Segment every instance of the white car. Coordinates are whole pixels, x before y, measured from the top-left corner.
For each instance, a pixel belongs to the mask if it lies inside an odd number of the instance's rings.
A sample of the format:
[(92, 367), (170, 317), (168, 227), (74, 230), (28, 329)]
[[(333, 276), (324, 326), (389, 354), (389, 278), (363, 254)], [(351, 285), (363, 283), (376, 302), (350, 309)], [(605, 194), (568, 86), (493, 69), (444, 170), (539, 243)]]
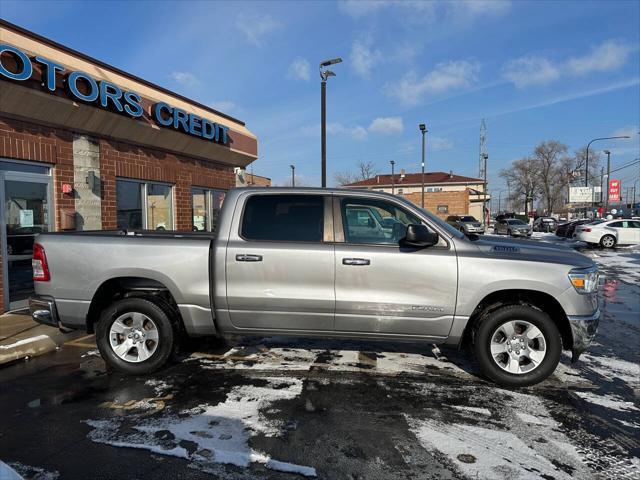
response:
[(583, 225), (576, 235), (575, 239), (591, 244), (598, 244), (606, 248), (612, 248), (617, 245), (640, 245), (640, 221), (628, 219), (615, 219), (596, 224)]

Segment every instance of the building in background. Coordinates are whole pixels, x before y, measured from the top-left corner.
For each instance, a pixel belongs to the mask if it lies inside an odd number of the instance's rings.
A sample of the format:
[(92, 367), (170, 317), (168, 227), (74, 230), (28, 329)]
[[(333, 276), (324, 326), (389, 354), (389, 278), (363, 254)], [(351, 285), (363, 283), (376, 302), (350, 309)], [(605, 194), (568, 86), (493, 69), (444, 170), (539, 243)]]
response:
[(35, 234), (55, 230), (148, 229), (213, 231), (225, 191), (235, 186), (234, 168), (244, 168), (257, 158), (257, 139), (241, 121), (5, 21), (0, 21), (0, 218), (0, 311), (22, 306), (32, 290), (31, 253)]
[[(425, 176), (425, 208), (440, 217), (445, 218), (450, 215), (471, 215), (478, 219), (482, 219), (482, 209), (485, 189), (485, 185), (482, 179), (457, 175), (452, 172), (427, 172)], [(365, 189), (385, 192), (403, 196), (417, 205), (421, 206), (422, 194), (422, 173), (405, 173), (402, 169), (400, 173), (393, 175), (393, 182), (390, 174), (380, 175), (364, 180), (344, 185), (345, 188)], [(489, 206), (490, 197), (487, 192), (486, 202)]]

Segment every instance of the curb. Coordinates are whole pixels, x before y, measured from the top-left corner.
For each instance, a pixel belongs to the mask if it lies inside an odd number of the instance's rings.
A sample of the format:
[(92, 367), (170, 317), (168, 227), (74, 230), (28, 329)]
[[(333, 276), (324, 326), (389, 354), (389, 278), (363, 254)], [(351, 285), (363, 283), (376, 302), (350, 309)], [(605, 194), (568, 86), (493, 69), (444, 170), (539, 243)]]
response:
[(5, 339), (0, 346), (0, 366), (20, 360), (25, 358), (38, 356), (55, 351), (66, 342), (78, 335), (77, 331), (65, 334), (56, 328), (41, 325), (29, 331), (29, 337), (20, 339), (16, 338)]

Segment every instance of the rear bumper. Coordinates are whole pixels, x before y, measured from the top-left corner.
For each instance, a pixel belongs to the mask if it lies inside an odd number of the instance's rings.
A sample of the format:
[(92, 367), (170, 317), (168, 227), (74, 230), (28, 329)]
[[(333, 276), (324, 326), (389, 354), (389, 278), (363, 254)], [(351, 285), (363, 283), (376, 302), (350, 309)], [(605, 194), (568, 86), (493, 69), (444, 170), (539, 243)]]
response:
[(568, 316), (569, 323), (571, 328), (573, 340), (572, 355), (572, 362), (577, 361), (581, 353), (583, 353), (589, 346), (593, 340), (596, 334), (601, 315), (601, 312), (598, 308), (592, 315), (582, 316)]
[(55, 301), (52, 297), (42, 296), (35, 295), (29, 298), (29, 309), (33, 320), (39, 323), (50, 326), (61, 328)]

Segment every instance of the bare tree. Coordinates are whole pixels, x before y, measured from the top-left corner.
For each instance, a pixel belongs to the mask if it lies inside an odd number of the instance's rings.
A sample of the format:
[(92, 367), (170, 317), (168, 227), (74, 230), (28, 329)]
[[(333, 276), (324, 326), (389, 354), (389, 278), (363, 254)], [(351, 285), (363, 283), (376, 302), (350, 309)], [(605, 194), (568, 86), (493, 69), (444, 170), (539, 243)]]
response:
[(539, 179), (538, 166), (536, 160), (530, 157), (525, 157), (514, 161), (510, 167), (502, 170), (500, 175), (509, 183), (513, 200), (517, 204), (519, 199), (524, 197), (524, 207), (525, 213), (528, 209), (529, 200), (532, 205), (537, 196), (540, 189), (539, 184)]
[(563, 160), (567, 157), (568, 147), (556, 140), (542, 141), (535, 149), (533, 159), (535, 161), (537, 173), (539, 177), (538, 180), (542, 201), (547, 214), (551, 214), (561, 198), (563, 184), (561, 181)]
[(373, 162), (369, 161), (368, 162), (360, 161), (358, 163), (356, 172), (348, 170), (340, 172), (336, 172), (334, 175), (334, 179), (335, 183), (342, 186), (348, 184), (368, 179), (377, 175), (378, 171)]

